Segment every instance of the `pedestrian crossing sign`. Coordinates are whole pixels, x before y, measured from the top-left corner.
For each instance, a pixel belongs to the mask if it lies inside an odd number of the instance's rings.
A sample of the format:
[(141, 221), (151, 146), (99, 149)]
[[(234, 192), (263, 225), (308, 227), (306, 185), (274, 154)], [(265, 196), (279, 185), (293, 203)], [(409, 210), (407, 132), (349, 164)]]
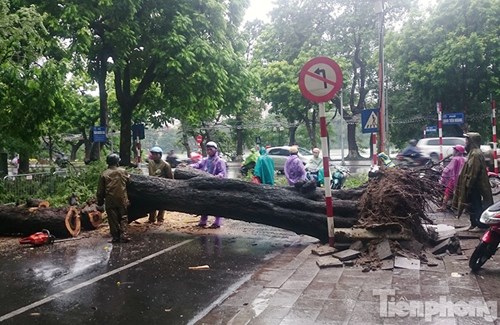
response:
[(374, 133), (378, 132), (379, 120), (379, 109), (366, 109), (361, 112), (362, 132), (363, 133)]

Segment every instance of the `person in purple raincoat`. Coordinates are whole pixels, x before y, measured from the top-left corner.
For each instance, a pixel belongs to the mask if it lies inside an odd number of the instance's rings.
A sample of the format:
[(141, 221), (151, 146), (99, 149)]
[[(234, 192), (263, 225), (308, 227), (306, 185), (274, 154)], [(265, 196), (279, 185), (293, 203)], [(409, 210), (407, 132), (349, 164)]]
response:
[[(210, 174), (220, 178), (227, 178), (226, 165), (225, 160), (218, 156), (218, 147), (216, 143), (210, 140), (206, 145), (207, 157), (203, 158), (200, 162), (189, 165), (194, 168), (202, 170)], [(218, 216), (215, 216), (215, 222), (209, 227), (215, 229), (220, 227), (222, 224), (222, 217)], [(207, 227), (208, 215), (202, 215), (198, 224), (199, 227)]]
[(441, 176), (440, 180), (440, 184), (444, 185), (445, 189), (442, 206), (437, 211), (446, 211), (448, 202), (453, 195), (454, 190), (458, 181), (458, 178), (466, 160), (464, 156), (465, 150), (464, 146), (460, 145), (455, 145), (453, 148), (453, 155), (450, 162), (444, 169)]
[(285, 163), (284, 172), (289, 185), (294, 186), (298, 182), (302, 181), (306, 181), (306, 172), (305, 167), (303, 163), (298, 156), (298, 146), (291, 146), (289, 150), (290, 151), (290, 155)]

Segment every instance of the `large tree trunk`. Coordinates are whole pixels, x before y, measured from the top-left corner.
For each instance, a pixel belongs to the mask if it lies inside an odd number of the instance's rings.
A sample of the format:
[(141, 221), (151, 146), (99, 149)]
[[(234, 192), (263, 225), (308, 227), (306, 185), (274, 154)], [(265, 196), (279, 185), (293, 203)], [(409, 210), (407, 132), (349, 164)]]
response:
[[(192, 172), (188, 170), (178, 169), (175, 174), (176, 180), (140, 175), (132, 175), (128, 189), (129, 197), (131, 204), (129, 211), (129, 221), (135, 220), (143, 216), (152, 209), (176, 211), (194, 214), (218, 215), (227, 218), (269, 225), (293, 231), (299, 234), (306, 234), (319, 239), (324, 242), (328, 241), (328, 237), (325, 202), (322, 194), (319, 189), (312, 192), (303, 194), (293, 187), (281, 187), (262, 185), (231, 179), (223, 179), (207, 176), (200, 176), (192, 178)], [(345, 228), (351, 227), (358, 221), (358, 202), (353, 200), (342, 200), (334, 199), (335, 226)], [(178, 178), (190, 178), (182, 180)]]

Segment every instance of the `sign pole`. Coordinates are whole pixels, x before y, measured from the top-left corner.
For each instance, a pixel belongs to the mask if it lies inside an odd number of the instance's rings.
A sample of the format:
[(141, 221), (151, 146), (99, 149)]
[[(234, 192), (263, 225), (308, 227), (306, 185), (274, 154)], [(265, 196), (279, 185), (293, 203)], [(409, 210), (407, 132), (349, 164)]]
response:
[(496, 124), (496, 103), (491, 94), (490, 95), (492, 114), (492, 133), (493, 151), (494, 167), (494, 171), (497, 175), (498, 174), (498, 170), (497, 151), (497, 145)]
[(378, 164), (377, 147), (377, 138), (376, 133), (372, 133), (371, 139), (372, 145), (372, 149), (373, 153), (372, 158), (373, 166), (375, 166)]
[(442, 109), (441, 102), (437, 102), (437, 106), (438, 122), (438, 130), (439, 138), (440, 154), (439, 159), (442, 160), (443, 158), (443, 151), (442, 144), (443, 146), (442, 131)]
[(334, 244), (334, 229), (333, 210), (333, 206), (331, 190), (330, 184), (331, 180), (330, 171), (329, 160), (330, 160), (328, 148), (327, 136), (328, 136), (326, 124), (326, 117), (325, 106), (324, 102), (319, 103), (320, 130), (321, 138), (321, 144), (323, 155), (324, 184), (325, 192), (325, 198), (327, 218), (327, 223), (329, 242), (329, 244), (332, 248)]
[(334, 231), (333, 206), (330, 183), (331, 183), (329, 160), (330, 162), (330, 154), (328, 148), (328, 137), (326, 121), (325, 102), (330, 101), (341, 88), (343, 79), (341, 70), (338, 64), (329, 58), (325, 57), (317, 57), (308, 61), (301, 70), (299, 76), (299, 88), (303, 96), (319, 105), (321, 144), (323, 155), (323, 163), (325, 191), (325, 197), (327, 220), (327, 225), (329, 244), (332, 248), (334, 245)]
[(344, 126), (345, 120), (344, 122), (343, 107), (343, 92), (341, 88), (340, 90), (340, 114), (341, 118), (340, 123), (340, 127), (341, 147), (341, 165), (343, 166), (345, 165), (344, 156)]

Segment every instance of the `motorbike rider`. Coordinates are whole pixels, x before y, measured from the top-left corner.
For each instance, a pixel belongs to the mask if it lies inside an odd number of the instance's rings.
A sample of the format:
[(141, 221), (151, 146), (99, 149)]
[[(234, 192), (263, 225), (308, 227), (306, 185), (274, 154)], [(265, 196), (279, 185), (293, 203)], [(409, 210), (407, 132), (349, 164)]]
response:
[(424, 165), (427, 160), (422, 154), (420, 150), (417, 146), (417, 140), (413, 139), (412, 139), (408, 141), (408, 146), (405, 148), (403, 150), (398, 156), (400, 156), (407, 160), (406, 162), (410, 164), (411, 165)]
[(307, 179), (316, 181), (318, 188), (320, 185), (320, 181), (318, 175), (323, 166), (323, 159), (320, 155), (320, 149), (315, 147), (312, 151), (313, 155), (308, 162), (305, 167), (306, 168), (307, 176), (306, 174)]
[(248, 155), (244, 161), (241, 166), (240, 171), (243, 176), (246, 176), (248, 173), (248, 171), (253, 170), (259, 157), (259, 154), (254, 147), (250, 149), (250, 154)]
[(417, 140), (413, 139), (411, 139), (410, 141), (409, 139), (408, 145), (401, 153), (402, 156), (407, 157), (414, 159), (417, 159), (421, 157), (422, 155), (420, 151), (417, 147)]

